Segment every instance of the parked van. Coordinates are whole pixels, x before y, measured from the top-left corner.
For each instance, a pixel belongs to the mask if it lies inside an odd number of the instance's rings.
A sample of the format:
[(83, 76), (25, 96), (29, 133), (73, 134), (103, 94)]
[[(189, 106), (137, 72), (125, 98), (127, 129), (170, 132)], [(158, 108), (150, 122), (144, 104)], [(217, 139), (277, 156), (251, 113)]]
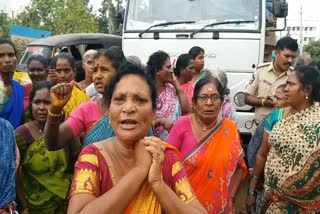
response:
[(21, 84), (31, 83), (27, 73), (27, 63), (30, 57), (38, 54), (42, 55), (46, 58), (49, 59), (55, 56), (55, 54), (61, 51), (68, 51), (72, 53), (75, 58), (78, 62), (82, 60), (82, 56), (85, 51), (91, 49), (96, 49), (108, 48), (112, 46), (121, 46), (122, 41), (120, 36), (107, 34), (97, 33), (77, 33), (73, 34), (66, 34), (48, 37), (32, 41), (27, 47), (17, 67), (13, 78)]

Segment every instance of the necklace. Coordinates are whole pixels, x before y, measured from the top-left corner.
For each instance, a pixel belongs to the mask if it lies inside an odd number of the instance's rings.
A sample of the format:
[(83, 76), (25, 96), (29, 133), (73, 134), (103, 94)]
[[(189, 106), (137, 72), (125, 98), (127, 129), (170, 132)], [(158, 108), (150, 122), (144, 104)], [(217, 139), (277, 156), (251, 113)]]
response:
[(215, 121), (212, 125), (208, 126), (207, 126), (198, 118), (197, 114), (194, 114), (198, 122), (202, 127), (202, 131), (206, 131), (209, 130), (215, 126), (217, 121)]
[(37, 122), (35, 120), (34, 123), (35, 127), (36, 126), (40, 133), (44, 132), (43, 131), (43, 129), (41, 129), (41, 128)]

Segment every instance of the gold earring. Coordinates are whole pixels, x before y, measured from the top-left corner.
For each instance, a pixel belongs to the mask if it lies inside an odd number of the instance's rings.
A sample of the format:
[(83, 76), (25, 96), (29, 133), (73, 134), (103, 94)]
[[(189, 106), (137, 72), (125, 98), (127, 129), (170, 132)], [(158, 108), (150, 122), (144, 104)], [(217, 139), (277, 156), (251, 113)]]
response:
[(305, 99), (308, 100), (309, 99), (308, 94), (306, 94)]

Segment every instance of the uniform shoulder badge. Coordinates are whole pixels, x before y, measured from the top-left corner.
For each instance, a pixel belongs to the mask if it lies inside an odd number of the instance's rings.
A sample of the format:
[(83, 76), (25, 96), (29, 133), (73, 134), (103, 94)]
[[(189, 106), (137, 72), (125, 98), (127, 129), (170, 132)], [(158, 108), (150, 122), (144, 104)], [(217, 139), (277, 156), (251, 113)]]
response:
[(258, 64), (257, 68), (260, 68), (268, 66), (272, 63), (270, 62), (265, 62), (267, 63), (262, 63)]

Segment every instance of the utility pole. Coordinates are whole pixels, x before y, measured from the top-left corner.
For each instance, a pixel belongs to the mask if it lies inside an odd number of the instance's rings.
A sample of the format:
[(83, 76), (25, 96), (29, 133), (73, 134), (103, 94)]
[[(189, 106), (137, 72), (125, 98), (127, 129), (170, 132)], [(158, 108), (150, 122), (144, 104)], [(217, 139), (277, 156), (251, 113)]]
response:
[(303, 30), (302, 17), (303, 13), (302, 9), (302, 5), (301, 5), (299, 13), (300, 15), (300, 54), (302, 54), (303, 50)]

